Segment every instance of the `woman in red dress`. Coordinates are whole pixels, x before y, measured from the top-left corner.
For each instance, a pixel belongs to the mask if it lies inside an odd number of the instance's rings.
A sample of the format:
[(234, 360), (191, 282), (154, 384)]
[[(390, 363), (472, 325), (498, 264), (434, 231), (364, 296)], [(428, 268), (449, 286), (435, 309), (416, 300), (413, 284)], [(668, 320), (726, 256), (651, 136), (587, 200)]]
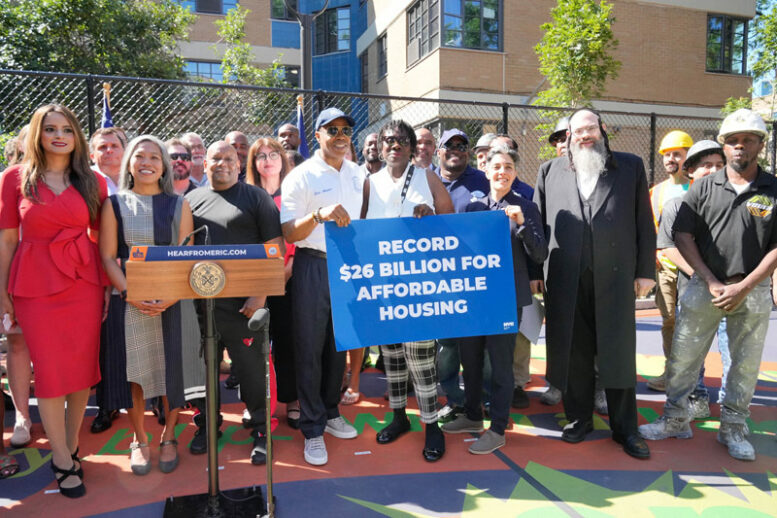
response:
[(105, 183), (89, 168), (87, 144), (75, 116), (68, 108), (58, 105), (47, 105), (38, 109), (31, 119), (24, 163), (8, 169), (0, 179), (0, 310), (12, 322), (18, 322), (23, 329), (34, 368), (35, 388), (41, 419), (52, 450), (51, 465), (62, 495), (73, 498), (84, 496), (83, 473), (78, 455), (79, 433), (90, 389), (100, 378), (98, 362), (100, 325), (103, 314), (107, 281), (95, 242), (100, 206), (107, 194)]

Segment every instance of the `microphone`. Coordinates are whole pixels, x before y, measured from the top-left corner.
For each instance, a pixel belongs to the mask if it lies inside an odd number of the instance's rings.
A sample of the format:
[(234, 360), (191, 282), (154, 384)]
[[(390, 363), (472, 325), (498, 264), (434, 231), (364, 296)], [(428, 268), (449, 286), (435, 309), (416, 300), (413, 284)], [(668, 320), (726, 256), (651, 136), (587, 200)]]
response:
[(184, 246), (188, 244), (195, 235), (202, 231), (204, 231), (206, 235), (205, 242), (208, 243), (209, 231), (207, 225), (203, 225), (189, 233), (181, 242), (178, 246)]
[(253, 315), (249, 320), (247, 325), (250, 330), (256, 331), (267, 325), (269, 320), (270, 314), (269, 310), (265, 308), (259, 308)]

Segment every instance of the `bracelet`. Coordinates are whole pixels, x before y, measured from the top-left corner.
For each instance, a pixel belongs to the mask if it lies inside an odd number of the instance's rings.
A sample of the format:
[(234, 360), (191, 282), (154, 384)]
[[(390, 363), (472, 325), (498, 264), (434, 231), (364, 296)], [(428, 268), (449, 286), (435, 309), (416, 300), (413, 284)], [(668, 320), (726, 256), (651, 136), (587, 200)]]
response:
[(127, 290), (125, 289), (121, 291), (119, 295), (120, 295), (121, 300), (126, 301), (127, 297)]
[(321, 219), (320, 212), (321, 208), (319, 207), (317, 210), (312, 213), (313, 218), (316, 223), (323, 223), (323, 220)]

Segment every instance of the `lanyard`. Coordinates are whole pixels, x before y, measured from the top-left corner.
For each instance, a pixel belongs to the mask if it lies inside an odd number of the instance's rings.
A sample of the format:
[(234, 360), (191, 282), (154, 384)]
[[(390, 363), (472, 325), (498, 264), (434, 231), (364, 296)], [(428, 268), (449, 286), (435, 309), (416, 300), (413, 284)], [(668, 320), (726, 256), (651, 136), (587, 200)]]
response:
[(404, 203), (409, 186), (415, 169), (412, 164), (412, 162), (410, 162), (407, 167), (406, 172), (406, 178), (401, 193), (400, 200), (400, 205)]

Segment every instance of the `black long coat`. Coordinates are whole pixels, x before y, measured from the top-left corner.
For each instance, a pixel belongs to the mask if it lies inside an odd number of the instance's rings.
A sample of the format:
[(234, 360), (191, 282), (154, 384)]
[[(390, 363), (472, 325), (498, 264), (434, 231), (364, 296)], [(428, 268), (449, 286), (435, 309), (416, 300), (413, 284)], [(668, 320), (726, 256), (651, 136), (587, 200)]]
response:
[[(592, 230), (593, 238), (593, 265), (597, 350), (600, 380), (606, 388), (630, 388), (636, 384), (636, 344), (634, 279), (654, 277), (656, 237), (643, 162), (636, 155), (616, 152), (598, 181), (597, 190), (603, 190), (594, 198), (597, 203), (593, 208)], [(570, 354), (574, 342), (573, 325), (579, 279), (584, 222), (575, 174), (570, 168), (567, 157), (561, 157), (540, 165), (534, 199), (540, 211), (549, 247), (549, 255), (544, 265), (546, 318), (547, 378), (552, 385), (562, 389), (566, 388)]]

